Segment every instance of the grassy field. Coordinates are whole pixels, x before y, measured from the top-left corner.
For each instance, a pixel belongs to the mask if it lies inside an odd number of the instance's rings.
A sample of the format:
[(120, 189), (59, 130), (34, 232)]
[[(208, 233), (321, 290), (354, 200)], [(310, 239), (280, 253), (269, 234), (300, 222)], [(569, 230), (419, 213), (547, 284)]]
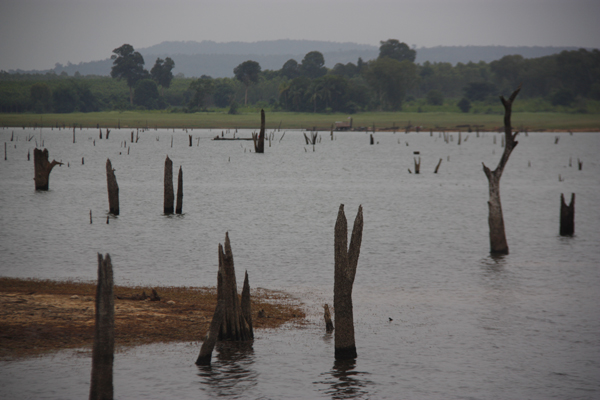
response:
[[(0, 125), (4, 127), (39, 127), (64, 126), (140, 128), (169, 128), (232, 129), (239, 128), (258, 129), (260, 124), (260, 110), (247, 109), (237, 115), (230, 115), (225, 112), (175, 113), (156, 111), (120, 111), (85, 113), (55, 114), (0, 114)], [(362, 127), (372, 129), (374, 124), (377, 130), (397, 128), (402, 131), (406, 125), (419, 126), (423, 130), (442, 128), (449, 130), (458, 130), (457, 126), (477, 125), (486, 130), (495, 130), (502, 126), (504, 117), (500, 114), (482, 114), (442, 112), (366, 112), (352, 115), (354, 129)], [(600, 131), (600, 114), (551, 113), (547, 112), (513, 112), (512, 122), (515, 129), (534, 131), (546, 130), (551, 131)], [(306, 129), (329, 130), (335, 121), (347, 121), (350, 115), (342, 114), (324, 114), (281, 112), (272, 112), (266, 111), (266, 129)]]

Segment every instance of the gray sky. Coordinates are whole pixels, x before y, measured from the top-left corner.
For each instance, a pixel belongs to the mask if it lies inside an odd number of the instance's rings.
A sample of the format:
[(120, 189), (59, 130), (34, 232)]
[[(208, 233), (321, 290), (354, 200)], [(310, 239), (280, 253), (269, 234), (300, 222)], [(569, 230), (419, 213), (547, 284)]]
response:
[(378, 46), (380, 40), (397, 39), (411, 46), (428, 47), (444, 45), (569, 46), (600, 48), (600, 0), (315, 0), (167, 0), (0, 0), (0, 69), (50, 69), (58, 62), (63, 64), (104, 59), (110, 57), (112, 50), (127, 42), (137, 49), (168, 41), (194, 41), (211, 40), (219, 42), (240, 41), (248, 42), (279, 39), (301, 39), (364, 43)]

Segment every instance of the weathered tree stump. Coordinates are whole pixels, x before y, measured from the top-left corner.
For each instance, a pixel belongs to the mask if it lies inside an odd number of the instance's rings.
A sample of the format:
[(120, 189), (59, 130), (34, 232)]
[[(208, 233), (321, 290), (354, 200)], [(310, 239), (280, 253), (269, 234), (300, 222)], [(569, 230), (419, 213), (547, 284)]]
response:
[(565, 195), (561, 194), (561, 199), (560, 222), (560, 236), (572, 236), (574, 233), (574, 225), (575, 203), (575, 193), (572, 193), (570, 204), (568, 206), (565, 202), (564, 196)]
[[(119, 215), (120, 211), (119, 202), (119, 189), (114, 172), (110, 159), (107, 159), (106, 167), (107, 179), (108, 196), (109, 206), (109, 212), (115, 215)], [(108, 218), (107, 221), (108, 224)]]
[(174, 211), (174, 192), (173, 188), (172, 167), (172, 162), (167, 155), (165, 162), (164, 173), (164, 214), (172, 214)]
[(93, 348), (92, 355), (92, 365), (90, 391), (89, 400), (100, 400), (113, 399), (113, 372), (114, 350), (114, 305), (113, 282), (113, 273), (110, 255), (106, 253), (105, 258), (100, 254), (98, 254), (98, 279), (96, 295), (95, 327)]
[(219, 243), (219, 265), (217, 291), (217, 300), (223, 300), (225, 304), (224, 317), (223, 321), (220, 327), (219, 336), (220, 340), (242, 341), (252, 339), (248, 324), (243, 316), (240, 303), (238, 296), (233, 257), (228, 234), (226, 234), (224, 247)]
[(260, 132), (257, 137), (256, 133), (253, 136), (255, 151), (257, 153), (264, 153), (265, 130), (265, 114), (263, 109), (261, 109), (261, 125)]
[(419, 174), (420, 172), (421, 160), (420, 155), (417, 162), (417, 158), (414, 158), (414, 162), (415, 174)]
[(334, 326), (332, 320), (331, 321), (331, 316), (328, 304), (324, 304), (324, 318), (326, 326), (326, 332), (330, 333), (334, 330)]
[(253, 327), (252, 322), (251, 301), (249, 281), (247, 270), (245, 273), (245, 277), (242, 291), (241, 300), (241, 312), (243, 317), (248, 325), (249, 329), (250, 338), (253, 339)]
[(43, 190), (47, 191), (49, 187), (49, 176), (53, 168), (57, 165), (63, 165), (63, 162), (58, 162), (54, 160), (51, 162), (48, 161), (49, 154), (47, 149), (42, 150), (35, 148), (33, 152), (34, 156), (34, 172), (35, 190)]
[(442, 162), (442, 158), (441, 157), (434, 171), (434, 173), (436, 173), (437, 175), (440, 166)]
[(503, 153), (496, 169), (492, 171), (482, 163), (484, 172), (488, 180), (489, 186), (489, 199), (488, 203), (489, 213), (488, 221), (490, 230), (490, 246), (492, 254), (508, 254), (509, 250), (506, 239), (502, 210), (501, 206), (499, 185), (501, 176), (505, 166), (511, 153), (518, 143), (515, 139), (519, 132), (512, 133), (511, 120), (512, 104), (521, 89), (520, 85), (512, 94), (507, 101), (502, 95), (500, 98), (503, 104), (505, 111), (504, 121), (505, 139), (505, 144)]
[(335, 356), (336, 360), (352, 359), (357, 357), (353, 321), (352, 290), (356, 272), (362, 238), (363, 221), (362, 206), (359, 206), (358, 213), (355, 220), (349, 248), (347, 244), (347, 221), (344, 212), (344, 205), (340, 204), (337, 220), (335, 225), (334, 246), (335, 251), (334, 296), (335, 328)]
[(201, 348), (200, 353), (195, 363), (197, 365), (211, 365), (211, 360), (212, 352), (217, 341), (220, 328), (223, 322), (225, 307), (225, 302), (220, 299), (217, 303), (210, 326)]
[(189, 137), (189, 147), (192, 147), (192, 135), (188, 135)]
[(182, 214), (183, 189), (183, 180), (182, 171), (182, 167), (181, 165), (178, 174), (177, 198), (176, 205), (176, 214)]
[(370, 134), (370, 145), (373, 145), (374, 143), (374, 139), (373, 134)]

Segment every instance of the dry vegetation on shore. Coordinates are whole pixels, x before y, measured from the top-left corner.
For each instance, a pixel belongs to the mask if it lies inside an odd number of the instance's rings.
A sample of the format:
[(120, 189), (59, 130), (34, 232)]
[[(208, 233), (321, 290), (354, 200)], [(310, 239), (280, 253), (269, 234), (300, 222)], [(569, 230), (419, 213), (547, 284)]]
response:
[[(29, 279), (0, 278), (0, 359), (37, 355), (61, 349), (91, 346), (93, 338), (96, 283), (63, 282)], [(202, 340), (208, 329), (216, 304), (216, 288), (172, 287), (154, 287), (160, 297), (160, 301), (122, 299), (145, 293), (149, 295), (153, 288), (115, 286), (115, 303), (115, 339), (117, 347), (161, 342), (190, 341)], [(254, 329), (275, 328), (291, 321), (303, 323), (305, 315), (299, 302), (282, 292), (259, 289), (252, 289), (252, 313)]]

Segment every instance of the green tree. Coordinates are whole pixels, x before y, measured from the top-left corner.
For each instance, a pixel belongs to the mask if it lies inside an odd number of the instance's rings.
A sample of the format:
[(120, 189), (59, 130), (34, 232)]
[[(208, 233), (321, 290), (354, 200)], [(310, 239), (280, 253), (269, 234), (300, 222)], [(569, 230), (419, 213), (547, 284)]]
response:
[(482, 101), (491, 96), (497, 93), (497, 89), (495, 85), (491, 83), (487, 82), (470, 82), (464, 89), (465, 97), (472, 101)]
[(313, 79), (319, 78), (327, 73), (327, 68), (323, 66), (325, 62), (324, 59), (323, 54), (317, 51), (313, 51), (306, 54), (301, 63), (299, 68), (302, 75), (307, 77)]
[[(218, 107), (223, 108), (229, 106), (231, 107), (235, 101), (235, 82), (228, 78), (224, 78), (219, 80), (215, 87), (213, 96), (214, 104)], [(237, 112), (237, 102), (234, 108)]]
[(245, 106), (247, 106), (248, 91), (248, 87), (253, 83), (257, 83), (259, 79), (261, 68), (258, 62), (249, 60), (240, 64), (234, 68), (234, 74), (237, 79), (244, 84), (245, 88)]
[(297, 61), (293, 59), (291, 59), (285, 62), (280, 71), (281, 75), (286, 77), (289, 79), (293, 79), (299, 76), (300, 74), (299, 65)]
[(142, 55), (138, 52), (136, 52), (132, 46), (128, 44), (125, 44), (120, 47), (113, 50), (114, 54), (110, 57), (113, 61), (113, 66), (111, 70), (111, 77), (118, 79), (125, 79), (129, 88), (130, 96), (130, 104), (133, 104), (133, 88), (136, 82), (147, 77), (148, 73), (144, 68), (144, 60)]
[(402, 61), (407, 60), (413, 63), (416, 57), (416, 51), (412, 49), (404, 42), (400, 42), (396, 39), (389, 39), (386, 41), (380, 41), (380, 49), (379, 58), (387, 57), (398, 61)]
[(416, 68), (415, 64), (407, 60), (400, 62), (394, 59), (387, 57), (383, 57), (368, 63), (368, 67), (365, 73), (365, 78), (377, 94), (378, 101), (380, 108), (392, 110), (400, 110), (407, 92), (412, 86), (416, 80)]
[(202, 75), (199, 79), (195, 80), (190, 84), (189, 89), (194, 93), (193, 97), (190, 101), (190, 105), (193, 109), (196, 107), (200, 109), (204, 108), (206, 106), (207, 98), (213, 94), (215, 87), (215, 83), (213, 79), (209, 76)]
[(428, 104), (433, 105), (443, 105), (444, 100), (444, 96), (442, 92), (438, 90), (430, 90), (427, 94), (426, 99)]
[(135, 105), (142, 106), (148, 109), (156, 109), (160, 108), (159, 99), (159, 94), (157, 84), (153, 80), (149, 79), (143, 79), (136, 82), (134, 96), (133, 100)]
[(30, 97), (34, 110), (39, 113), (42, 113), (49, 110), (52, 100), (52, 94), (49, 86), (45, 83), (38, 82), (31, 86), (30, 91)]
[(463, 113), (468, 113), (471, 108), (471, 104), (469, 100), (465, 97), (464, 97), (456, 104)]
[(173, 76), (172, 70), (175, 65), (174, 61), (170, 57), (166, 57), (166, 59), (157, 58), (156, 62), (150, 72), (152, 78), (157, 84), (161, 86), (161, 92), (164, 97), (164, 89), (170, 87)]

